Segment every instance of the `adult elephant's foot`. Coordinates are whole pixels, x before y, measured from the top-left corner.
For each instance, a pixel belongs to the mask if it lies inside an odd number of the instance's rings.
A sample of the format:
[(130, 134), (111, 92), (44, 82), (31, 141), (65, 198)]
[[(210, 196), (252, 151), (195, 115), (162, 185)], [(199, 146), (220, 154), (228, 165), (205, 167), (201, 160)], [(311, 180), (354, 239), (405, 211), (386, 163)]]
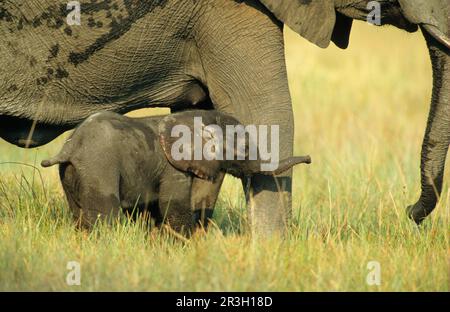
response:
[(276, 177), (270, 176), (256, 175), (247, 182), (245, 187), (247, 200), (249, 223), (253, 237), (260, 237), (264, 238), (277, 236), (282, 237), (286, 235), (291, 213), (291, 205), (292, 179), (291, 175), (283, 177)]

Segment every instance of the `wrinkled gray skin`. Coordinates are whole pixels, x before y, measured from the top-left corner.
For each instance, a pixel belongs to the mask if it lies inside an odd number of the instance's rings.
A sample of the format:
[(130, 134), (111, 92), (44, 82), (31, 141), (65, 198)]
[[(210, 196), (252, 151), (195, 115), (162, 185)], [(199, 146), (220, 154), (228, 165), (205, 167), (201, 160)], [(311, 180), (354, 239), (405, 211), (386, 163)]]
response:
[[(365, 20), (369, 11), (366, 6), (369, 0), (253, 0), (242, 1), (228, 0), (170, 0), (138, 1), (125, 0), (95, 1), (81, 1), (81, 26), (69, 26), (65, 24), (67, 0), (0, 0), (0, 137), (14, 144), (25, 147), (39, 146), (48, 142), (63, 132), (75, 126), (90, 115), (101, 110), (108, 110), (123, 113), (142, 107), (165, 106), (177, 111), (193, 107), (212, 108), (232, 115), (245, 124), (280, 125), (280, 158), (292, 157), (294, 124), (286, 71), (282, 26), (283, 22), (315, 44), (325, 48), (332, 41), (343, 49), (347, 47), (353, 19)], [(421, 27), (427, 40), (433, 66), (433, 96), (430, 115), (422, 151), (422, 194), (419, 201), (407, 211), (418, 224), (433, 210), (442, 188), (444, 166), (450, 138), (449, 107), (449, 0), (382, 0), (382, 24), (390, 24), (411, 32)], [(291, 171), (276, 178), (255, 174), (245, 186), (253, 232), (264, 234), (279, 233), (286, 229), (291, 207)]]
[[(261, 162), (257, 160), (217, 160), (175, 160), (171, 153), (173, 145), (180, 137), (171, 138), (173, 126), (185, 125), (194, 133), (194, 117), (201, 117), (204, 126), (217, 125), (225, 132), (226, 125), (240, 125), (236, 119), (213, 110), (209, 111), (194, 110), (175, 114), (165, 117), (131, 118), (111, 112), (103, 112), (95, 114), (87, 119), (78, 127), (67, 141), (58, 155), (51, 159), (42, 161), (44, 168), (59, 164), (61, 181), (71, 209), (78, 224), (84, 228), (91, 228), (98, 219), (111, 220), (117, 217), (121, 209), (130, 212), (134, 210), (148, 210), (158, 226), (164, 222), (176, 231), (186, 234), (191, 233), (196, 224), (206, 226), (208, 218), (212, 217), (213, 210), (225, 172), (241, 178), (260, 172), (267, 175), (281, 173), (300, 163), (311, 163), (310, 157), (292, 157), (281, 162), (275, 172), (261, 172)], [(237, 153), (236, 146), (227, 145), (225, 140), (224, 146), (233, 148), (233, 155)], [(246, 149), (248, 153), (249, 146), (247, 141)], [(225, 147), (224, 155), (228, 152)], [(210, 139), (205, 138), (204, 143)]]

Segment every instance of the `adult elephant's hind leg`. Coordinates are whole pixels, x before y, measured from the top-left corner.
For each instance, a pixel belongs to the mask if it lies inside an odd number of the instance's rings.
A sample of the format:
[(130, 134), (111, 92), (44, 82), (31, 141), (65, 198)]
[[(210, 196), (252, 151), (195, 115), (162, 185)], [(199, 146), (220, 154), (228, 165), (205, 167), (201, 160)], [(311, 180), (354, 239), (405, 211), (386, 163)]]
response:
[[(282, 29), (269, 17), (267, 13), (257, 2), (241, 3), (230, 1), (215, 13), (211, 12), (210, 17), (202, 28), (198, 41), (202, 64), (205, 73), (204, 77), (200, 77), (207, 85), (211, 99), (216, 109), (234, 116), (242, 123), (248, 125), (267, 126), (269, 133), (266, 138), (271, 141), (270, 129), (279, 129), (279, 135), (276, 139), (279, 144), (271, 152), (278, 153), (280, 159), (292, 156), (294, 128), (292, 107), (288, 83), (284, 51), (284, 43)], [(291, 187), (292, 173), (288, 172), (278, 178), (256, 175), (252, 177), (246, 187), (250, 222), (252, 233), (265, 236), (285, 233), (291, 209)]]

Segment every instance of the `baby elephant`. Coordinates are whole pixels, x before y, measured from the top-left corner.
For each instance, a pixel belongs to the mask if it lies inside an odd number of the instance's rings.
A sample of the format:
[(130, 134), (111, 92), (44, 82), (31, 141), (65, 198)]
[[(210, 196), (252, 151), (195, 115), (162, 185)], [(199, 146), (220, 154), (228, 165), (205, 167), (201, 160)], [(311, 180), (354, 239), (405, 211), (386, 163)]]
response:
[(271, 174), (279, 174), (297, 164), (311, 162), (310, 157), (293, 157), (279, 162), (278, 168), (270, 172), (261, 170), (261, 161), (254, 157), (249, 157), (253, 141), (244, 135), (244, 143), (236, 136), (223, 138), (227, 126), (240, 126), (238, 121), (232, 117), (215, 111), (206, 111), (192, 110), (173, 114), (162, 117), (131, 118), (110, 112), (95, 113), (81, 124), (67, 141), (58, 155), (52, 159), (42, 161), (42, 167), (48, 167), (58, 164), (62, 184), (71, 209), (80, 226), (88, 228), (92, 227), (99, 218), (109, 220), (119, 215), (120, 210), (147, 209), (156, 223), (160, 225), (164, 222), (174, 230), (183, 233), (191, 233), (199, 221), (211, 217), (212, 213), (225, 173), (243, 178), (256, 173)]

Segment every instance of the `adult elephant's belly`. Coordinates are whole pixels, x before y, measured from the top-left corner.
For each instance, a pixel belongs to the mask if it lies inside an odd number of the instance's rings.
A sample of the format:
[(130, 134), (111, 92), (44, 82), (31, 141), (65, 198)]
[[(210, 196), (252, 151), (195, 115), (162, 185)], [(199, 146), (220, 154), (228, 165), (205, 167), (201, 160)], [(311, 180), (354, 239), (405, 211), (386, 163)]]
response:
[(20, 147), (29, 148), (40, 146), (45, 144), (51, 141), (64, 132), (70, 129), (71, 127), (67, 125), (54, 125), (35, 122), (29, 119), (9, 116), (0, 116), (0, 137), (10, 143)]
[[(29, 89), (17, 95), (11, 105), (0, 105), (0, 137), (12, 144), (22, 147), (36, 147), (46, 144), (64, 132), (73, 128), (89, 116), (100, 111), (114, 111), (120, 113), (126, 113), (136, 109), (147, 107), (165, 107), (180, 109), (203, 103), (208, 99), (207, 91), (197, 82), (192, 80), (170, 77), (157, 82), (149, 80), (141, 84), (117, 83), (117, 79), (112, 78), (108, 84), (102, 85), (102, 81), (94, 81), (80, 85), (72, 81), (68, 84), (60, 83), (57, 88), (49, 87), (43, 92), (36, 92), (30, 96)], [(114, 76), (114, 70), (111, 70), (111, 76)]]
[[(54, 97), (45, 95), (40, 98), (25, 98), (18, 101), (14, 108), (0, 107), (0, 137), (12, 144), (28, 148), (37, 147), (48, 143), (64, 132), (75, 127), (92, 114), (102, 111), (114, 111), (120, 113), (126, 113), (139, 108), (150, 107), (167, 107), (177, 109), (181, 109), (205, 102), (208, 98), (206, 90), (196, 81), (170, 79), (155, 83), (150, 82), (143, 86), (128, 87), (133, 91), (129, 94), (123, 94), (123, 90), (118, 87), (111, 89), (109, 93), (101, 89), (95, 84), (88, 84), (87, 88), (92, 87), (93, 91), (85, 93), (68, 92), (74, 88), (71, 86), (59, 91), (54, 89), (47, 93)], [(55, 103), (56, 97), (62, 100)]]
[[(42, 14), (31, 9), (24, 13), (6, 5), (10, 18), (0, 23), (0, 137), (18, 146), (31, 147), (45, 144), (63, 132), (73, 127), (93, 113), (106, 110), (124, 113), (139, 108), (153, 106), (166, 106), (173, 107), (202, 101), (207, 94), (185, 71), (183, 63), (185, 47), (180, 45), (176, 35), (184, 25), (174, 26), (172, 30), (167, 28), (168, 21), (172, 20), (170, 10), (162, 10), (158, 2), (148, 2), (140, 3), (139, 15), (126, 6), (106, 8), (93, 5), (85, 9), (81, 26), (66, 26), (65, 15), (56, 15), (54, 7), (44, 8)], [(20, 22), (20, 15), (26, 13), (28, 17)]]

